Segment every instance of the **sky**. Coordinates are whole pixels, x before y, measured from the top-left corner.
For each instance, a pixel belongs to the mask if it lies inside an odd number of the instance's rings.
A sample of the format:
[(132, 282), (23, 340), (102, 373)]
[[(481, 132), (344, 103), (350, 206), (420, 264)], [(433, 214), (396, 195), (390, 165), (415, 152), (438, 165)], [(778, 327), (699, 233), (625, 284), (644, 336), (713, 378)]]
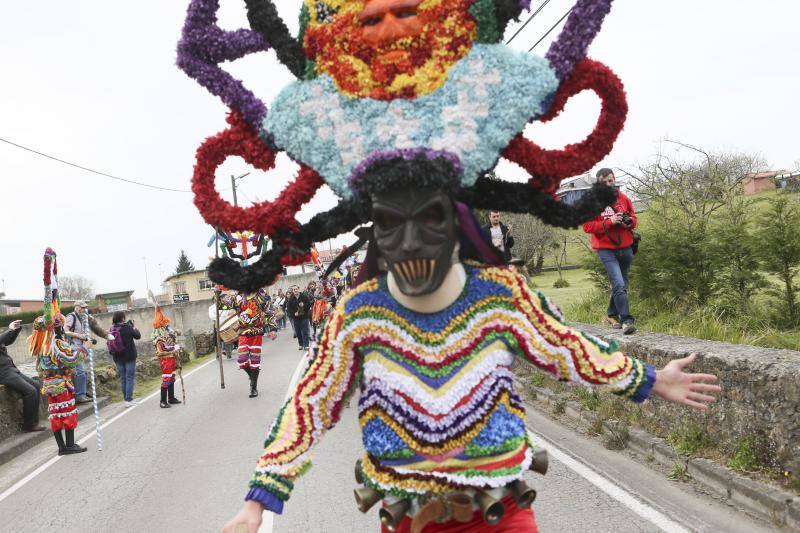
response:
[[(4, 3), (0, 28), (0, 138), (85, 166), (124, 178), (175, 189), (189, 190), (196, 149), (206, 137), (225, 129), (225, 106), (175, 67), (175, 49), (189, 0), (118, 2), (91, 0)], [(616, 0), (588, 55), (610, 66), (625, 83), (630, 108), (625, 130), (601, 166), (629, 168), (650, 161), (664, 138), (676, 139), (711, 150), (760, 153), (774, 169), (794, 169), (800, 160), (797, 127), (800, 123), (800, 107), (796, 103), (800, 78), (800, 41), (796, 32), (800, 4), (789, 0), (734, 2), (720, 0), (655, 2)], [(213, 232), (194, 207), (191, 193), (161, 191), (119, 182), (67, 166), (0, 142), (0, 179), (4, 220), (0, 258), (0, 288), (11, 298), (39, 298), (42, 293), (41, 269), (43, 249), (51, 245), (58, 254), (60, 275), (81, 275), (93, 281), (97, 293), (135, 289), (135, 297), (145, 297), (147, 285), (158, 293), (160, 281), (173, 272), (182, 248), (198, 268), (205, 267), (212, 252), (206, 245)], [(591, 130), (599, 113), (599, 100), (587, 93), (574, 97), (556, 121), (528, 126), (524, 134), (545, 148), (557, 148), (582, 140)], [(225, 67), (268, 104), (292, 78), (271, 51), (250, 56)], [(253, 173), (239, 182), (239, 204), (274, 198), (294, 175), (294, 164), (282, 155), (274, 171)], [(552, 0), (509, 45), (524, 52), (572, 6), (572, 0)], [(247, 27), (244, 1), (221, 0), (220, 26), (226, 29)], [(230, 158), (217, 172), (217, 187), (231, 200), (230, 177), (250, 171), (242, 159)], [(336, 204), (336, 196), (326, 187), (299, 213), (301, 223)], [(278, 0), (277, 7), (292, 32), (296, 33), (300, 1)], [(521, 181), (526, 176), (513, 164), (501, 163), (497, 173), (507, 179)], [(533, 51), (543, 56), (557, 29)], [(507, 28), (506, 39), (520, 26), (516, 22)], [(331, 244), (335, 246), (349, 242), (347, 235)]]

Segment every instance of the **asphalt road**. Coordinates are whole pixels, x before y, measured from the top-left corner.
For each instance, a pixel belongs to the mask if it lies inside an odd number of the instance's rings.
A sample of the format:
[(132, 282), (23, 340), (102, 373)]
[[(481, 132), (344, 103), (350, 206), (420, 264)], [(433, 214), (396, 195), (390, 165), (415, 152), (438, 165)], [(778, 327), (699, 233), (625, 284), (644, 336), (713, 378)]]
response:
[[(288, 332), (282, 332), (277, 341), (265, 341), (259, 398), (249, 400), (247, 379), (232, 360), (224, 360), (226, 389), (220, 390), (218, 364), (214, 360), (186, 376), (188, 405), (165, 410), (158, 407), (158, 398), (152, 395), (135, 408), (124, 410), (120, 404), (104, 409), (104, 451), (96, 451), (92, 419), (82, 422), (77, 435), (86, 438), (87, 453), (57, 458), (54, 441), (42, 443), (0, 469), (0, 532), (35, 532), (65, 530), (84, 532), (190, 532), (217, 531), (241, 506), (250, 474), (270, 424), (282, 401), (302, 354)], [(532, 429), (548, 441), (551, 451), (550, 472), (544, 477), (531, 473), (528, 481), (540, 492), (534, 506), (541, 532), (582, 531), (618, 533), (668, 531), (770, 531), (766, 527), (713, 500), (694, 493), (690, 487), (679, 485), (616, 452), (611, 452), (533, 412), (528, 419)], [(355, 398), (352, 406), (317, 448), (313, 468), (299, 481), (283, 516), (266, 516), (261, 531), (347, 533), (379, 531), (376, 508), (366, 516), (357, 511), (353, 497), (353, 465), (361, 449)]]

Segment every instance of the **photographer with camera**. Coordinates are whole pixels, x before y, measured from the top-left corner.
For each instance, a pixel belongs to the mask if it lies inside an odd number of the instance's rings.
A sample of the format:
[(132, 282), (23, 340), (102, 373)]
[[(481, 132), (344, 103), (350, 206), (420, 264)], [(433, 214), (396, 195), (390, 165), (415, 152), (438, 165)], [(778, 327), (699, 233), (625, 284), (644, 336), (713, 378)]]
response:
[(108, 347), (117, 368), (126, 408), (135, 405), (133, 397), (135, 378), (136, 359), (138, 355), (134, 340), (142, 338), (139, 330), (135, 328), (133, 320), (126, 320), (126, 314), (122, 311), (116, 311), (112, 316), (112, 325), (110, 333), (115, 339), (108, 342)]
[[(624, 334), (631, 334), (635, 332), (634, 318), (630, 312), (627, 290), (628, 284), (628, 273), (632, 263), (637, 241), (632, 230), (638, 225), (632, 202), (622, 191), (618, 191), (618, 195), (614, 204), (607, 207), (599, 216), (583, 225), (583, 231), (591, 235), (591, 246), (598, 255), (604, 266), (612, 287), (606, 320), (615, 329), (622, 329)], [(596, 173), (597, 181), (612, 187), (616, 186), (614, 173), (611, 169), (603, 168)]]

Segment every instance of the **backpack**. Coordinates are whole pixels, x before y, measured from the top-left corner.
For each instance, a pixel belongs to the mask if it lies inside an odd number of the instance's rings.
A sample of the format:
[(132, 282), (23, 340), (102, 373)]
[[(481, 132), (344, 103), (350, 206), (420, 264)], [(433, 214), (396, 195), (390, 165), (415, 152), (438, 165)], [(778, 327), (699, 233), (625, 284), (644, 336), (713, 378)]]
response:
[(114, 324), (109, 331), (109, 335), (110, 334), (114, 336), (114, 340), (108, 340), (107, 345), (108, 351), (112, 354), (119, 354), (125, 351), (125, 344), (121, 334), (122, 325)]

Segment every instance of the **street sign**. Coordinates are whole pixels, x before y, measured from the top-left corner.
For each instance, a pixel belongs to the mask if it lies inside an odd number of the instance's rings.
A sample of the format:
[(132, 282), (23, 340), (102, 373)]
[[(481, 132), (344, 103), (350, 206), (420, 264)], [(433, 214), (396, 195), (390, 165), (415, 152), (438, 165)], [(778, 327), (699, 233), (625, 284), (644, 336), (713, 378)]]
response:
[(179, 293), (173, 295), (173, 303), (177, 303), (186, 302), (190, 301), (189, 294), (187, 293)]

